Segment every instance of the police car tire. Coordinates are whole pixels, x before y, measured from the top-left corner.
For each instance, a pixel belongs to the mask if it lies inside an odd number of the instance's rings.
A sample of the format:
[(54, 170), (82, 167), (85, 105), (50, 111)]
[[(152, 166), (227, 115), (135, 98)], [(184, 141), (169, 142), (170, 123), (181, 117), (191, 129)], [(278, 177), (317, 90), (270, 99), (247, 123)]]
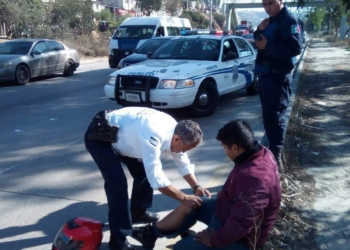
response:
[[(193, 115), (197, 117), (203, 117), (211, 115), (216, 109), (218, 105), (219, 99), (219, 94), (216, 86), (213, 82), (206, 80), (204, 80), (200, 86), (196, 95), (195, 99), (193, 103), (190, 107), (190, 110)], [(199, 105), (199, 96), (203, 94), (207, 94), (208, 96), (208, 104), (204, 106)]]
[(254, 77), (253, 83), (249, 86), (246, 89), (247, 93), (250, 95), (254, 95), (258, 94), (258, 82), (259, 78), (256, 74)]

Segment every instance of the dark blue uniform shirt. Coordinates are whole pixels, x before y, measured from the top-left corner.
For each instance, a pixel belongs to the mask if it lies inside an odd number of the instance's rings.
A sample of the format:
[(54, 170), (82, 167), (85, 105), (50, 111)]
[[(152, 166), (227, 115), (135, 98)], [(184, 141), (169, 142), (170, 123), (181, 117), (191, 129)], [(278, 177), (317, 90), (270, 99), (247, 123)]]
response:
[(262, 34), (267, 37), (268, 41), (264, 50), (258, 50), (256, 62), (255, 72), (259, 74), (266, 74), (274, 70), (289, 72), (293, 70), (295, 63), (294, 57), (300, 54), (302, 50), (302, 39), (301, 30), (297, 20), (294, 15), (285, 6), (281, 10), (275, 17), (270, 17), (270, 24), (263, 30), (259, 30), (259, 27), (254, 33), (254, 38), (258, 39), (259, 35)]

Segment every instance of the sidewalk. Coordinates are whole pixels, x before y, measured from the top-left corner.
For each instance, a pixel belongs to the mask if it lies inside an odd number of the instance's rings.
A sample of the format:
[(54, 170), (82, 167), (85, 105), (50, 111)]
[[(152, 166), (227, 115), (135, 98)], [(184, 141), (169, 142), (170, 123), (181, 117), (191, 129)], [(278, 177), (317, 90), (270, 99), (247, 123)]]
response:
[(350, 51), (340, 47), (335, 46), (320, 39), (313, 39), (309, 47), (298, 89), (298, 97), (301, 103), (299, 110), (295, 111), (295, 118), (299, 124), (301, 137), (295, 147), (299, 148), (300, 155), (295, 157), (301, 158), (300, 168), (305, 169), (315, 180), (315, 191), (309, 195), (314, 196), (314, 200), (308, 208), (302, 207), (303, 215), (316, 223), (316, 241), (318, 245), (314, 249), (332, 249), (341, 250), (350, 249), (350, 120)]

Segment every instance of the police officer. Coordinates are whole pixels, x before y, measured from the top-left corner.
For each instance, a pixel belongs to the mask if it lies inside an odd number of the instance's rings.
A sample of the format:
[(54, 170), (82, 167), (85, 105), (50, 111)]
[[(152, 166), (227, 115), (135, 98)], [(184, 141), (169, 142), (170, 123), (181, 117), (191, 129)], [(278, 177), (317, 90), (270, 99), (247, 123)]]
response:
[(282, 0), (262, 0), (264, 8), (269, 17), (262, 21), (254, 33), (255, 43), (258, 49), (255, 68), (255, 73), (259, 75), (259, 80), (258, 85), (262, 109), (263, 119), (266, 136), (269, 141), (269, 147), (276, 159), (281, 173), (283, 170), (283, 165), (282, 161), (283, 155), (283, 148), (286, 126), (284, 118), (290, 99), (292, 79), (292, 71), (295, 65), (295, 57), (301, 53), (302, 47), (302, 42), (300, 28), (297, 20), (294, 16), (283, 3)]
[[(85, 134), (85, 146), (98, 166), (105, 182), (104, 186), (109, 208), (109, 224), (111, 235), (108, 247), (112, 250), (129, 250), (134, 249), (125, 238), (132, 233), (132, 223), (141, 222), (146, 223), (155, 222), (160, 219), (157, 214), (145, 211), (152, 205), (153, 192), (154, 189), (185, 204), (193, 204), (200, 207), (201, 200), (198, 196), (210, 196), (209, 191), (199, 186), (194, 173), (194, 168), (185, 152), (194, 148), (202, 141), (203, 134), (198, 124), (190, 120), (181, 121), (177, 123), (173, 118), (165, 113), (148, 108), (134, 107), (130, 107), (112, 111), (100, 111), (93, 119)], [(171, 184), (162, 169), (160, 158), (164, 154), (171, 154), (179, 172), (192, 188), (195, 195), (187, 195)], [(130, 214), (128, 204), (128, 196), (127, 179), (122, 168), (121, 163), (125, 164), (134, 180), (131, 197)]]

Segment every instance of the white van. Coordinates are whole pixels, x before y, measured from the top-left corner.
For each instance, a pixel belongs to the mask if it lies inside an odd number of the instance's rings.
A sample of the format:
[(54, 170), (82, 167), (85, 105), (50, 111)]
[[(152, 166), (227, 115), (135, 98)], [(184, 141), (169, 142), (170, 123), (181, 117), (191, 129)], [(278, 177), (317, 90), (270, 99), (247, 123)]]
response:
[(114, 33), (110, 40), (109, 47), (109, 64), (110, 68), (117, 68), (119, 61), (123, 58), (133, 53), (134, 49), (138, 48), (144, 41), (153, 37), (160, 36), (176, 36), (181, 35), (181, 31), (184, 29), (188, 30), (192, 30), (190, 22), (187, 18), (181, 18), (165, 16), (159, 17), (135, 17), (127, 18), (118, 28)]

